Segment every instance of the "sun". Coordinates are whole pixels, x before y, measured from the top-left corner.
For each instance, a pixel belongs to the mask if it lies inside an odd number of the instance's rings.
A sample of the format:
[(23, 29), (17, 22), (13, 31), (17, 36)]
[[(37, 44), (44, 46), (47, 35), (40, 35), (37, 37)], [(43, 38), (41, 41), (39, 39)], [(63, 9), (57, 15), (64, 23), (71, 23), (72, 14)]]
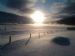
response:
[(35, 23), (36, 24), (42, 24), (44, 22), (45, 18), (44, 13), (43, 13), (40, 11), (35, 11), (32, 15), (31, 13), (31, 17)]

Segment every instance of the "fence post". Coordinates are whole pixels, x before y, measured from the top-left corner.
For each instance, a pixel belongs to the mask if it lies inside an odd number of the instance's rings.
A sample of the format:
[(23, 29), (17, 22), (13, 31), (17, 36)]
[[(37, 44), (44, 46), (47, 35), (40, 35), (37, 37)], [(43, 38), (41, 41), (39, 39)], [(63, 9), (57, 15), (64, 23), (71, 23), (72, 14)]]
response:
[(31, 32), (30, 34), (30, 39), (31, 37)]
[(45, 31), (44, 34), (45, 36)]
[(39, 34), (39, 39), (40, 37), (40, 32)]
[(11, 36), (9, 36), (9, 44), (11, 44)]

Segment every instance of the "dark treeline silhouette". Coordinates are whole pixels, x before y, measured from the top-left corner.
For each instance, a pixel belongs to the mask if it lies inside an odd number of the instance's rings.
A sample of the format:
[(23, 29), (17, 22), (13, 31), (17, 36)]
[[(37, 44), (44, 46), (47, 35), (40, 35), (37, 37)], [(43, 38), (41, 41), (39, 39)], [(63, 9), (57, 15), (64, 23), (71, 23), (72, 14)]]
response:
[(69, 16), (71, 17), (67, 17), (58, 21), (57, 23), (70, 25), (75, 25), (75, 16)]
[(3, 24), (8, 23), (6, 24), (11, 23), (16, 23), (21, 24), (32, 23), (32, 20), (30, 18), (22, 16), (16, 15), (11, 13), (1, 12), (0, 10), (0, 24)]

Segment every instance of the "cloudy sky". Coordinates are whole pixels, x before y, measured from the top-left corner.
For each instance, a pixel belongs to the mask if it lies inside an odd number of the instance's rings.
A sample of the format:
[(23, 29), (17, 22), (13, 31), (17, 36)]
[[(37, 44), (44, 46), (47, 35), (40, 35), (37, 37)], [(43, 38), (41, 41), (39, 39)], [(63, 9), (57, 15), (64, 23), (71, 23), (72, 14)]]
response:
[[(13, 13), (18, 15), (25, 15), (25, 14), (32, 13), (34, 10), (41, 10), (45, 12), (45, 14), (48, 14), (49, 19), (51, 19), (51, 17), (56, 17), (57, 15), (59, 15), (59, 14), (63, 16), (63, 15), (67, 15), (68, 14), (68, 12), (71, 13), (74, 12), (74, 10), (71, 10), (74, 9), (74, 7), (71, 7), (75, 5), (70, 6), (70, 7), (66, 6), (67, 3), (69, 3), (68, 0), (0, 0), (0, 11), (10, 12), (10, 13)], [(64, 13), (62, 13), (62, 11), (64, 11)], [(70, 7), (73, 9), (70, 9)], [(68, 8), (69, 10), (67, 11)], [(74, 2), (74, 0), (72, 2)], [(65, 10), (62, 10), (65, 9)], [(66, 8), (65, 7), (66, 7)], [(61, 13), (60, 13), (61, 12)], [(52, 19), (53, 19), (53, 18)]]
[[(23, 9), (23, 11), (30, 8), (31, 10), (33, 8), (45, 10), (50, 10), (50, 8), (53, 4), (54, 7), (54, 3), (61, 3), (59, 5), (62, 3), (63, 5), (64, 1), (65, 0), (56, 0), (58, 1), (54, 0), (0, 0), (0, 6), (2, 9), (3, 10), (5, 11), (4, 7), (9, 9), (9, 8), (14, 10), (18, 10), (22, 11)], [(58, 6), (58, 5), (57, 4), (57, 6)], [(59, 6), (59, 7), (60, 7), (61, 6)], [(2, 8), (2, 7), (3, 7), (4, 8)]]

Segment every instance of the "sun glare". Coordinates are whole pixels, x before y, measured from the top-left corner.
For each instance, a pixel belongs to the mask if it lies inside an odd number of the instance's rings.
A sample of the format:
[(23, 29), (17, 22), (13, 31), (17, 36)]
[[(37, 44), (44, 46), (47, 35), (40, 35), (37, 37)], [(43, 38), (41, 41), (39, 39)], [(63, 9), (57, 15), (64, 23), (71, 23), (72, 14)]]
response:
[(40, 11), (35, 11), (32, 15), (31, 13), (31, 17), (35, 23), (33, 24), (43, 24), (45, 18), (43, 13)]

